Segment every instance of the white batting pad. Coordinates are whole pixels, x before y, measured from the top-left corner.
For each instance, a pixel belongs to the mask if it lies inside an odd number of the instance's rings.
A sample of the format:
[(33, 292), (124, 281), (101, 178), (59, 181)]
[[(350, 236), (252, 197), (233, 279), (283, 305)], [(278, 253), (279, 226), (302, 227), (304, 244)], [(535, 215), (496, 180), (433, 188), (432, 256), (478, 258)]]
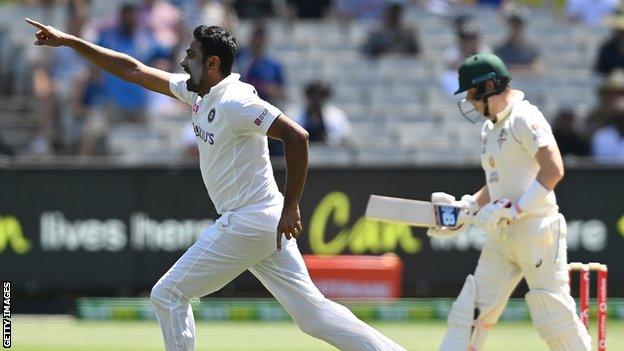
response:
[(586, 329), (568, 303), (560, 296), (545, 290), (534, 289), (528, 292), (525, 297), (533, 322), (539, 334), (548, 344), (551, 351), (591, 351), (591, 338), (588, 334)]
[(438, 351), (447, 351), (468, 350), (470, 345), (471, 337), (474, 321), (474, 315), (476, 299), (476, 283), (473, 275), (468, 275), (464, 285), (459, 295), (453, 304), (448, 316), (447, 321), (449, 325), (441, 345)]

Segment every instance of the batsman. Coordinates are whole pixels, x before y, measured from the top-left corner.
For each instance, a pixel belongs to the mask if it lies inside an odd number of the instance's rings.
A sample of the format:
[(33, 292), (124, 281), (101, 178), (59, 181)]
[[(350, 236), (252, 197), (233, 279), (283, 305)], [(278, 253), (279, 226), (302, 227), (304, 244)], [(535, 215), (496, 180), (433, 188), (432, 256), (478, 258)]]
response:
[[(553, 351), (578, 351), (591, 349), (591, 338), (575, 312), (575, 303), (570, 293), (567, 263), (566, 222), (558, 210), (554, 189), (564, 174), (562, 159), (550, 127), (542, 113), (524, 97), (523, 92), (510, 88), (510, 73), (501, 59), (491, 54), (479, 54), (468, 57), (458, 69), (459, 88), (455, 94), (466, 93), (465, 98), (458, 103), (461, 113), (474, 123), (482, 116), (486, 119), (481, 132), (481, 162), (485, 175), (485, 185), (473, 195), (464, 195), (460, 201), (465, 210), (475, 214), (474, 224), (484, 229), (488, 237), (483, 247), (475, 272), (467, 277), (459, 295), (453, 304), (447, 319), (448, 327), (439, 350), (444, 351), (482, 350), (490, 329), (498, 320), (511, 294), (522, 278), (526, 278), (530, 291), (524, 296), (534, 325), (541, 337)], [(452, 236), (466, 229), (465, 225), (458, 228), (433, 227), (427, 233), (433, 236)], [(432, 193), (432, 203), (451, 203), (456, 199), (447, 193)]]

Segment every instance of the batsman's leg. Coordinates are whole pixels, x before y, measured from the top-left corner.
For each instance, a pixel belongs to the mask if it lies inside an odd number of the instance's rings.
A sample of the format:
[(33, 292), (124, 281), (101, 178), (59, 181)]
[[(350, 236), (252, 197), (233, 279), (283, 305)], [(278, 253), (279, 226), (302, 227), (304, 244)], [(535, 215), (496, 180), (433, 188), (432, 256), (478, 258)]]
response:
[(591, 349), (591, 339), (585, 327), (577, 315), (574, 299), (570, 296), (568, 268), (567, 262), (566, 226), (564, 216), (560, 215), (523, 221), (514, 227), (514, 240), (518, 241), (516, 245), (518, 260), (530, 290), (525, 297), (534, 324), (541, 337), (546, 341), (552, 351), (587, 351)]
[(281, 252), (277, 252), (249, 268), (249, 269), (280, 302), (295, 321), (303, 332), (327, 342), (341, 350), (364, 351), (389, 351), (405, 349), (360, 320), (348, 309), (325, 298), (312, 282), (295, 240), (283, 240)]
[(470, 275), (467, 278), (460, 294), (453, 305), (447, 319), (448, 327), (439, 350), (444, 351), (471, 350), (482, 350), (490, 329), (498, 320), (507, 302), (510, 295), (521, 279), (519, 267), (512, 263), (504, 253), (500, 242), (496, 239), (489, 237), (482, 250), (474, 276)]
[(165, 345), (166, 351), (186, 351), (194, 349), (195, 328), (193, 314), (189, 301), (193, 297), (200, 297), (217, 291), (245, 270), (252, 264), (265, 257), (274, 249), (274, 242), (269, 242), (263, 238), (245, 237), (234, 235), (226, 230), (219, 222), (206, 229), (197, 242), (189, 248), (177, 262), (160, 278), (151, 291), (150, 299), (161, 327)]

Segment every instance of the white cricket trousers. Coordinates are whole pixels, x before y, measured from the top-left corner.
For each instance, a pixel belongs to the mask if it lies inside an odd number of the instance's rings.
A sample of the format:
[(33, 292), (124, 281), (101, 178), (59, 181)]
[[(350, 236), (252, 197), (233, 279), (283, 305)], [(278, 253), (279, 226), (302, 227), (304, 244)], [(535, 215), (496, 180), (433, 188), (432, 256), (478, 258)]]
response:
[(325, 298), (312, 282), (295, 240), (282, 239), (282, 251), (276, 251), (275, 232), (263, 232), (242, 227), (226, 219), (209, 226), (200, 237), (159, 280), (152, 289), (150, 298), (162, 330), (166, 351), (187, 351), (194, 350), (195, 327), (193, 314), (189, 301), (192, 297), (201, 297), (217, 291), (247, 269), (254, 274), (282, 305), (303, 332), (325, 341), (341, 350), (406, 350), (360, 320), (348, 309)]
[[(575, 303), (570, 294), (567, 260), (567, 233), (565, 220), (561, 213), (546, 217), (537, 217), (522, 219), (508, 226), (502, 226), (498, 232), (490, 234), (482, 250), (474, 276), (477, 288), (476, 306), (480, 309), (480, 313), (477, 319), (486, 326), (495, 324), (503, 311), (512, 292), (523, 277), (525, 278), (530, 290), (538, 289), (547, 291), (559, 296), (565, 301), (568, 308), (575, 313)], [(576, 318), (574, 323), (581, 323)]]

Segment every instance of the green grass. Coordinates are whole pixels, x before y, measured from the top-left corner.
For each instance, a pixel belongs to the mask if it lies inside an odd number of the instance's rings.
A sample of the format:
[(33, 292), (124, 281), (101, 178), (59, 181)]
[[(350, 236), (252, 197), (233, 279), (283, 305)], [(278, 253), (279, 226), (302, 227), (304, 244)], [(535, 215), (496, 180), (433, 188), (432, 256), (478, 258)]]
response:
[[(102, 350), (131, 351), (163, 350), (160, 332), (157, 322), (82, 321), (66, 318), (18, 317), (13, 318), (13, 349), (21, 351), (97, 351)], [(293, 323), (281, 322), (198, 322), (197, 327), (196, 350), (240, 351), (318, 351), (335, 349), (300, 332)], [(444, 322), (390, 323), (385, 322), (372, 324), (380, 331), (412, 351), (420, 350), (425, 351), (436, 350), (445, 329)], [(501, 322), (492, 332), (485, 351), (548, 350), (528, 322)], [(624, 350), (624, 321), (611, 321), (608, 325), (608, 345), (610, 350)], [(592, 336), (596, 333), (592, 327)]]

